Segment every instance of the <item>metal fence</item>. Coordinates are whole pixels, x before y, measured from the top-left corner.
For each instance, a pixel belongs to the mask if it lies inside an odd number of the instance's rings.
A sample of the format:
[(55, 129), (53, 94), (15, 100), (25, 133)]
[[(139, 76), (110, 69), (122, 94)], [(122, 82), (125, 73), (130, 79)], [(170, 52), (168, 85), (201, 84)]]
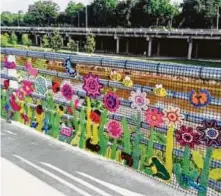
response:
[[(111, 58), (38, 52), (5, 48), (0, 51), (5, 57), (1, 74), (2, 82), (2, 117), (7, 118), (12, 118), (60, 140), (83, 149), (88, 149), (127, 167), (131, 167), (144, 174), (178, 190), (201, 196), (208, 195), (219, 195), (221, 191), (221, 148), (221, 69), (198, 66), (136, 61), (128, 61)], [(17, 66), (10, 70), (10, 59), (11, 55), (16, 55)], [(35, 67), (39, 59), (45, 59), (44, 65), (36, 71)], [(17, 89), (7, 85), (11, 81), (18, 81)], [(22, 76), (10, 75), (11, 70), (16, 70)], [(32, 58), (31, 63), (25, 65), (27, 58)], [(24, 74), (27, 72), (33, 76)], [(58, 65), (57, 61), (63, 62)]]

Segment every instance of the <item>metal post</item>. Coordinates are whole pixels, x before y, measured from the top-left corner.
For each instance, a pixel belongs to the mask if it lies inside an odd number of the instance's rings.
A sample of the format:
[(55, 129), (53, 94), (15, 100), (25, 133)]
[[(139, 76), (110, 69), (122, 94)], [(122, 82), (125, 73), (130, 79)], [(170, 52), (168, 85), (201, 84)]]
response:
[(80, 15), (78, 10), (78, 28), (80, 25)]
[(85, 18), (86, 16), (85, 20), (86, 22), (85, 21), (86, 27), (87, 30), (88, 26), (88, 14), (87, 5), (86, 5)]
[(219, 5), (217, 5), (217, 20), (216, 23), (217, 21), (216, 27), (218, 31), (219, 29)]

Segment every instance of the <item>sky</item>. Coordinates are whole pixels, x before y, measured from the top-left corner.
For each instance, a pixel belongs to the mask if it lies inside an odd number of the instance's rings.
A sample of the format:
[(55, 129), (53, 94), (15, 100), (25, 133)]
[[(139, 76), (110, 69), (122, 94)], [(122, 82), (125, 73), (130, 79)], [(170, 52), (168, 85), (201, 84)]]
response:
[[(17, 13), (20, 10), (24, 11), (22, 12), (27, 12), (28, 8), (28, 5), (33, 4), (33, 3), (38, 0), (1, 0), (1, 12), (4, 11), (9, 11), (13, 13)], [(55, 2), (60, 6), (61, 11), (63, 11), (66, 7), (68, 3), (71, 0), (52, 0)], [(84, 4), (87, 4), (93, 1), (94, 0), (72, 0), (77, 3), (80, 2)], [(172, 0), (172, 2), (179, 2), (183, 0), (181, 0)]]

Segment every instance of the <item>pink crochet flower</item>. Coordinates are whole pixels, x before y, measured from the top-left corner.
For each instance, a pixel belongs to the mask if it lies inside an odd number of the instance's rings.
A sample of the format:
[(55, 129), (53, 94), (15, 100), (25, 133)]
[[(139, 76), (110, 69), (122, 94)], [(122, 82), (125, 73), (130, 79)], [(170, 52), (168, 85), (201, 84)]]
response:
[(17, 90), (16, 91), (16, 95), (20, 100), (24, 100), (24, 95), (25, 95), (23, 90), (20, 88)]
[(87, 76), (83, 76), (84, 83), (83, 88), (86, 92), (87, 96), (90, 96), (94, 98), (95, 99), (96, 97), (101, 95), (101, 89), (103, 86), (103, 85), (99, 83), (99, 79), (98, 76), (96, 76), (91, 73), (90, 72)]
[(34, 90), (32, 82), (28, 81), (23, 81), (23, 85), (22, 88), (25, 93), (27, 96), (31, 95), (31, 94)]
[(110, 120), (107, 125), (107, 130), (110, 136), (116, 139), (117, 139), (122, 135), (123, 131), (121, 126), (119, 122), (114, 120)]
[(67, 100), (71, 100), (74, 94), (74, 91), (72, 87), (70, 87), (72, 86), (66, 83), (61, 87), (61, 93)]
[(109, 92), (105, 94), (103, 99), (104, 105), (107, 110), (111, 112), (115, 112), (119, 109), (120, 105), (120, 102), (118, 97), (115, 93), (111, 92)]
[(147, 123), (152, 127), (157, 127), (161, 126), (161, 125), (163, 122), (163, 114), (164, 116), (163, 112), (159, 111), (161, 110), (155, 109), (148, 109), (145, 113), (145, 118)]

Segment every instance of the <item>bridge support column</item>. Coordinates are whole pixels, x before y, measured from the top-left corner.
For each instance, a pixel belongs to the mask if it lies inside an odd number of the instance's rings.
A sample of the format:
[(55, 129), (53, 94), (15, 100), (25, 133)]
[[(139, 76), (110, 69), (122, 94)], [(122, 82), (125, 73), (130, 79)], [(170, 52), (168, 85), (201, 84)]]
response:
[(129, 40), (127, 38), (126, 43), (126, 54), (129, 54)]
[(100, 48), (101, 46), (101, 51), (103, 51), (103, 40), (101, 40), (101, 45)]
[(195, 58), (198, 58), (198, 43), (196, 41), (195, 54)]
[(188, 46), (188, 57), (187, 55), (188, 60), (190, 60), (192, 56), (192, 49), (193, 45), (191, 36), (188, 40), (189, 45)]
[(150, 56), (151, 58), (152, 52), (152, 38), (148, 36), (147, 38), (146, 36), (146, 41), (148, 41), (148, 53), (147, 53), (149, 58)]
[(42, 41), (42, 37), (40, 37), (40, 47), (43, 47)]
[(38, 45), (38, 35), (35, 35), (35, 44)]
[(119, 54), (119, 49), (120, 45), (119, 47), (120, 42), (120, 38), (119, 37), (115, 35), (114, 38), (116, 41), (116, 54)]
[(158, 40), (157, 47), (157, 56), (160, 56), (160, 40)]

